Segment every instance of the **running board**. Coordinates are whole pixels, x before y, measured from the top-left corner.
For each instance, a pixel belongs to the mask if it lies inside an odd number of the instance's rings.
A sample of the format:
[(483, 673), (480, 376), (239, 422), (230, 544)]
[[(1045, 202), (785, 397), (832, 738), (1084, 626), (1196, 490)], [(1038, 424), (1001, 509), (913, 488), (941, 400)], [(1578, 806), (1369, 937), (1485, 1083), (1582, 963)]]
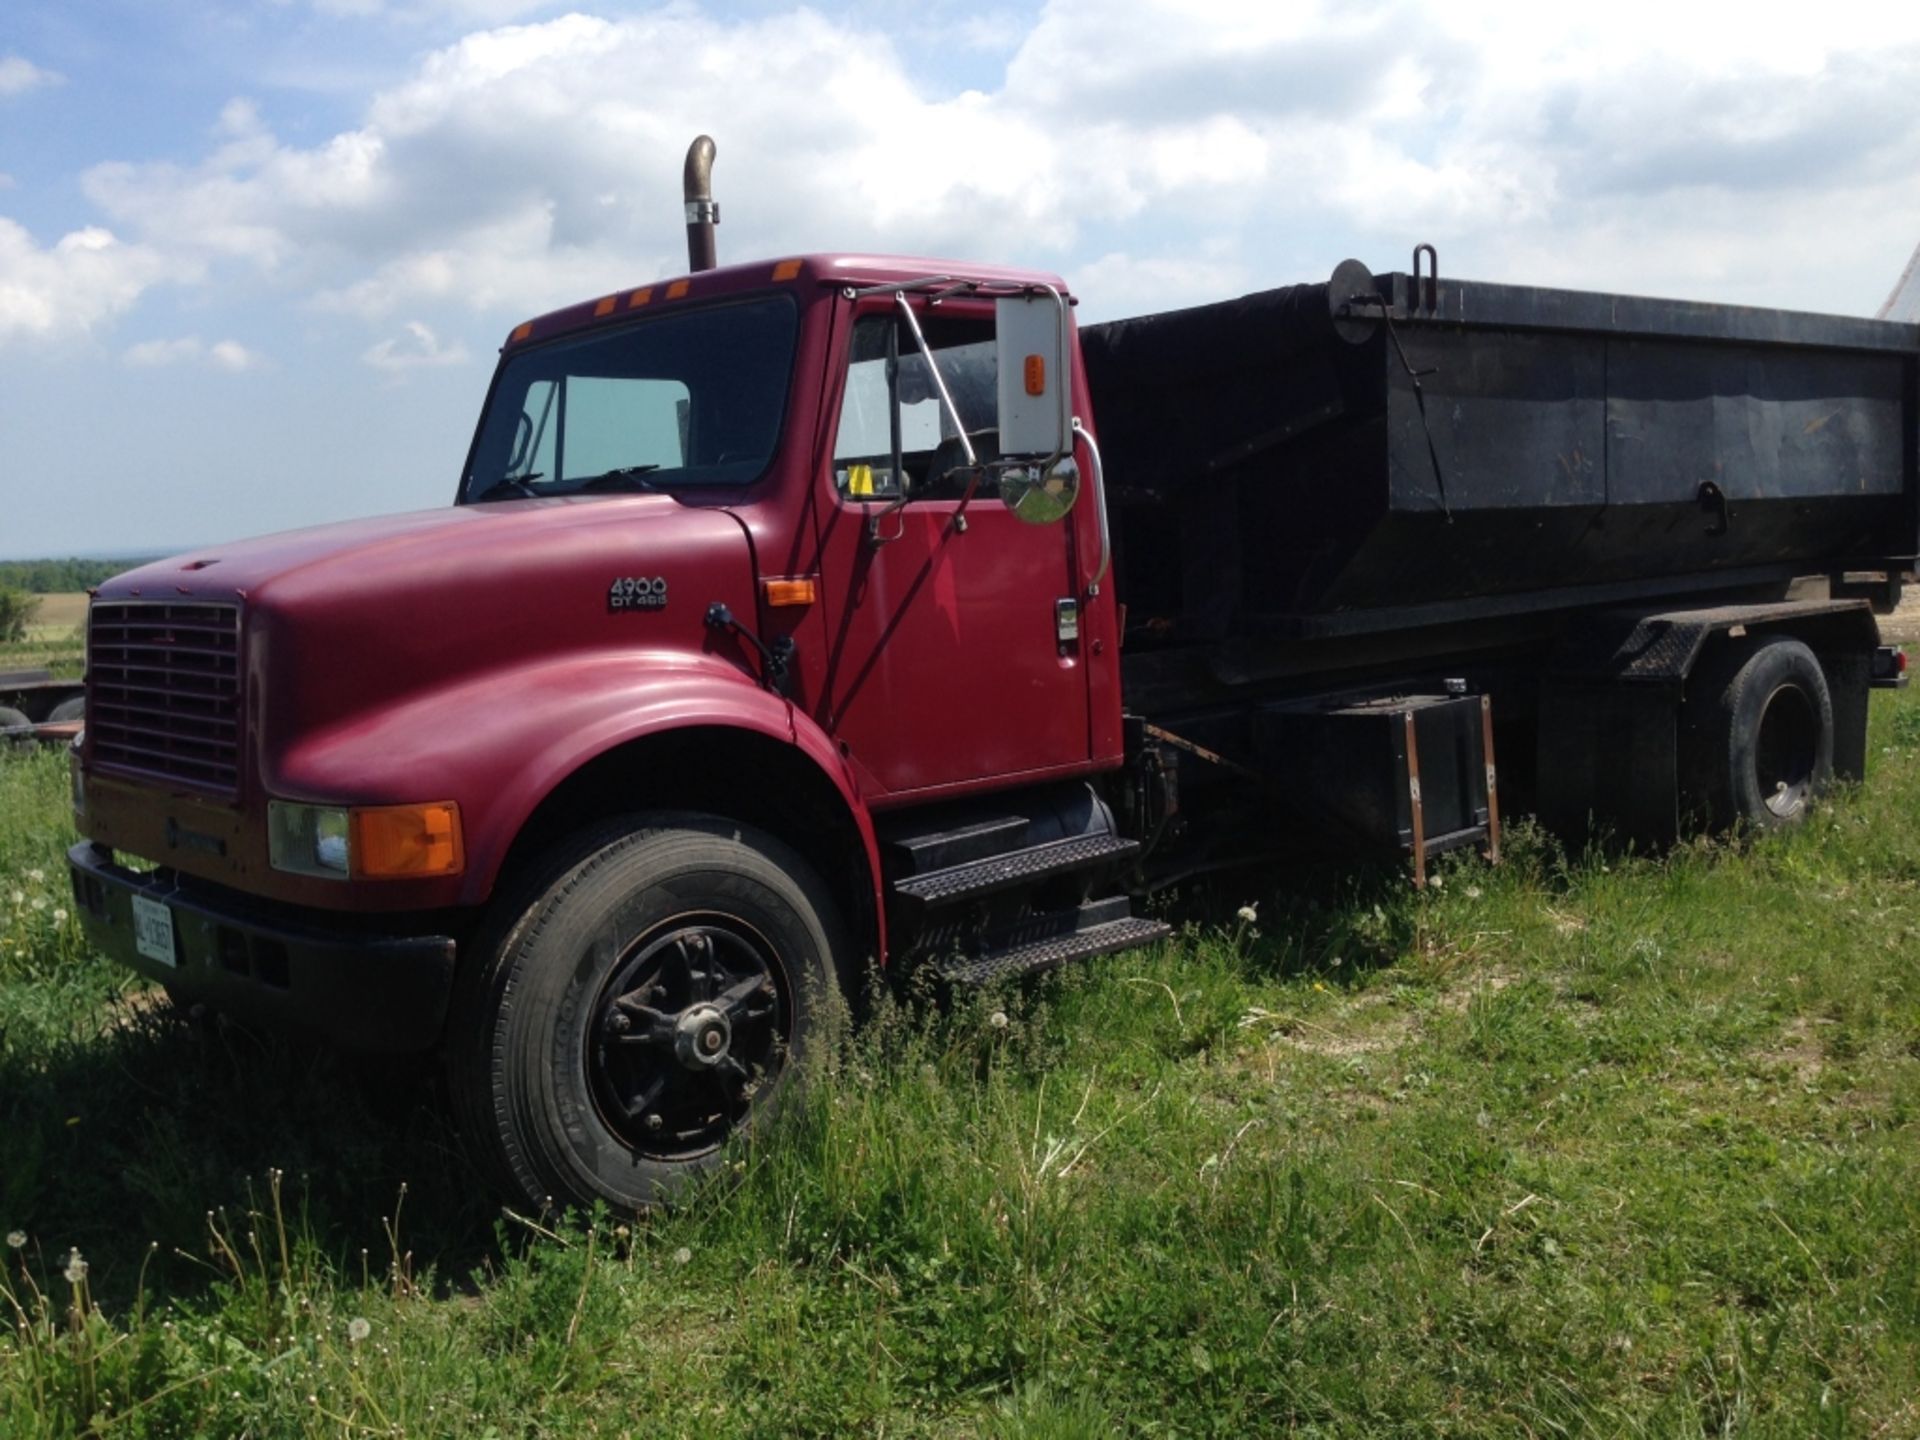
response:
[(1139, 849), (1138, 841), (1104, 834), (1059, 841), (986, 858), (897, 880), (892, 888), (901, 896), (928, 906), (958, 903), (1061, 875), (1092, 870), (1133, 856)]
[(993, 980), (1042, 972), (1075, 961), (1141, 947), (1166, 938), (1172, 927), (1162, 922), (1128, 916), (1047, 938), (972, 957), (956, 956), (935, 963), (940, 977), (954, 984), (981, 984)]

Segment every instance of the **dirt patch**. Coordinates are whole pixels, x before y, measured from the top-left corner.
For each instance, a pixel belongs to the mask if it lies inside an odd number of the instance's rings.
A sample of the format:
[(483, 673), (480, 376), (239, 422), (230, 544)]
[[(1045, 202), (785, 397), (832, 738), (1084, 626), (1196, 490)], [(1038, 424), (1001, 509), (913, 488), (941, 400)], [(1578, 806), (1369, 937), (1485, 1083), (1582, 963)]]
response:
[(1810, 1082), (1820, 1075), (1825, 1065), (1824, 1051), (1817, 1029), (1817, 1022), (1800, 1016), (1787, 1023), (1778, 1042), (1758, 1051), (1755, 1057), (1768, 1066), (1791, 1069), (1801, 1082)]

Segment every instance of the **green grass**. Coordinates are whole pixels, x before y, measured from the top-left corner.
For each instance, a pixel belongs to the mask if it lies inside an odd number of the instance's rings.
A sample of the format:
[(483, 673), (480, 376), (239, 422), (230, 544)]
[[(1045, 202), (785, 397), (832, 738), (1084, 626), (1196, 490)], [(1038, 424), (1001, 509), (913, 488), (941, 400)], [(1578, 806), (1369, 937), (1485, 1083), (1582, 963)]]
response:
[[(24, 1233), (0, 1293), (0, 1435), (1317, 1435), (1897, 1436), (1920, 1428), (1920, 699), (1875, 697), (1872, 779), (1790, 835), (1646, 858), (1574, 858), (1522, 828), (1501, 868), (1456, 858), (1424, 895), (1390, 874), (1317, 875), (1226, 895), (1226, 924), (1190, 924), (1174, 944), (935, 1012), (892, 1003), (813, 1080), (811, 1101), (675, 1215), (545, 1222), (502, 1216), (479, 1188), (423, 1072), (361, 1066), (282, 1039), (180, 1020), (83, 950), (64, 902), (65, 771), (57, 755), (0, 759), (0, 1229)], [(77, 1284), (63, 1277), (76, 1246), (89, 1267)]]

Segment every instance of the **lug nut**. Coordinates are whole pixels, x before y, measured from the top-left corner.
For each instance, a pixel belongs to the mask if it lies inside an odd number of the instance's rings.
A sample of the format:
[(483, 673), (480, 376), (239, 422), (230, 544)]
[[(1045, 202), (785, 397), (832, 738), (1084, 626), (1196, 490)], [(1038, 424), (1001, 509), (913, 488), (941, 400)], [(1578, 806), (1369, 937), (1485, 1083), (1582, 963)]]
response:
[(663, 1117), (657, 1113), (649, 1113), (644, 1117), (643, 1124), (647, 1130), (658, 1132), (663, 1126)]

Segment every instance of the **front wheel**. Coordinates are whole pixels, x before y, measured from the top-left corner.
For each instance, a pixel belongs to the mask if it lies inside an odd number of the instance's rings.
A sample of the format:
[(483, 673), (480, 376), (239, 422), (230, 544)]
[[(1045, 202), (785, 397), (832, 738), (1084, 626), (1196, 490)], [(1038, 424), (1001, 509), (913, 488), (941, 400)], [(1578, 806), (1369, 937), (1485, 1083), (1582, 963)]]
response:
[(629, 1210), (659, 1202), (718, 1161), (726, 1140), (765, 1114), (827, 1031), (825, 1020), (838, 999), (835, 962), (843, 952), (833, 907), (821, 881), (792, 848), (762, 832), (711, 817), (653, 813), (599, 829), (558, 848), (513, 897), (504, 899), (462, 990), (448, 1047), (451, 1087), (470, 1135), (503, 1182), (529, 1205), (605, 1202)]

